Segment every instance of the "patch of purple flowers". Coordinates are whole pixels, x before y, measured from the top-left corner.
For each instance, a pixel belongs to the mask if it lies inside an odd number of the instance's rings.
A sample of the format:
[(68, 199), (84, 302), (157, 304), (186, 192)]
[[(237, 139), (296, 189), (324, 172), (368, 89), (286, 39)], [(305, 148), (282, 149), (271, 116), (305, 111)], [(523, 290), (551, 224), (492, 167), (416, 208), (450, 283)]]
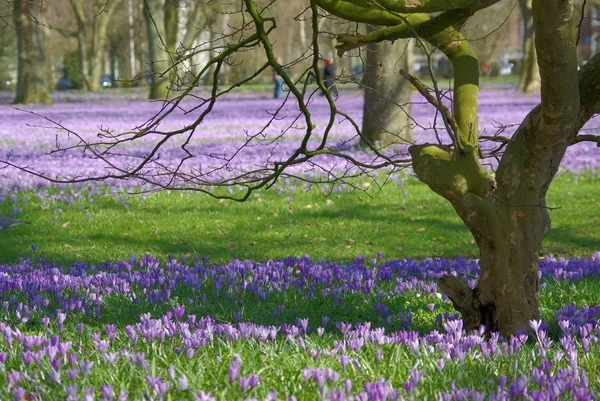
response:
[[(149, 255), (115, 263), (61, 267), (42, 261), (23, 260), (16, 265), (0, 265), (0, 295), (3, 307), (0, 313), (0, 368), (5, 378), (4, 397), (42, 397), (51, 388), (65, 399), (97, 399), (110, 400), (148, 397), (155, 399), (186, 397), (214, 399), (213, 388), (198, 386), (198, 377), (213, 377), (215, 385), (230, 389), (229, 396), (255, 398), (257, 394), (273, 394), (273, 380), (243, 347), (292, 350), (303, 364), (296, 377), (300, 376), (325, 400), (394, 400), (425, 395), (436, 375), (455, 375), (460, 366), (500, 369), (504, 372), (470, 388), (454, 384), (439, 388), (435, 396), (442, 400), (492, 399), (557, 400), (563, 399), (592, 400), (598, 387), (586, 369), (586, 353), (597, 353), (600, 343), (600, 306), (564, 305), (555, 315), (562, 334), (558, 338), (550, 336), (547, 323), (531, 321), (532, 335), (522, 334), (503, 340), (496, 332), (487, 337), (483, 329), (467, 334), (456, 315), (440, 314), (430, 332), (412, 331), (413, 314), (402, 311), (392, 327), (380, 316), (390, 313), (393, 298), (420, 295), (427, 297), (420, 312), (432, 314), (431, 299), (439, 299), (434, 279), (448, 272), (468, 281), (479, 274), (477, 261), (461, 259), (393, 260), (379, 260), (374, 266), (362, 257), (346, 265), (313, 260), (307, 256), (260, 263), (236, 260), (221, 266), (208, 264), (207, 260), (185, 263), (170, 257), (165, 263)], [(294, 299), (317, 304), (353, 304), (359, 300), (367, 315), (381, 319), (381, 327), (374, 321), (336, 319), (337, 306), (327, 309), (328, 316), (298, 318), (292, 322), (264, 324), (236, 319), (229, 321), (197, 313), (213, 298), (233, 307), (268, 304), (265, 315), (269, 320), (280, 319), (270, 311)], [(545, 259), (539, 263), (543, 280), (579, 280), (600, 275), (600, 253), (589, 259)], [(134, 387), (124, 386), (117, 380), (86, 386), (92, 378), (117, 366), (126, 366), (138, 379)], [(116, 306), (143, 311), (128, 324), (113, 319)], [(207, 363), (207, 357), (226, 368), (208, 372), (185, 369), (188, 364)], [(293, 385), (276, 391), (303, 399), (303, 393), (292, 394)], [(183, 305), (183, 299), (202, 299), (201, 294), (211, 294), (200, 301)], [(390, 366), (399, 368), (398, 373), (390, 374)], [(368, 281), (371, 290), (366, 294), (363, 289)], [(320, 328), (311, 327), (311, 322), (321, 322)], [(396, 366), (400, 363), (411, 366), (411, 370)], [(168, 361), (162, 370), (155, 367)], [(285, 310), (294, 310), (289, 302)]]

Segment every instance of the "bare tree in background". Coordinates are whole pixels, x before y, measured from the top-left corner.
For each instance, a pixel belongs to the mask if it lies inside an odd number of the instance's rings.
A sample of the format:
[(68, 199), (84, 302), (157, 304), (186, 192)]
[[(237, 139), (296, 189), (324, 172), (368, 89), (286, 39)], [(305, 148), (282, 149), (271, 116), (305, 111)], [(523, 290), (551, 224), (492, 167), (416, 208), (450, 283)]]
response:
[(48, 90), (48, 82), (46, 48), (49, 34), (49, 29), (45, 23), (46, 3), (42, 1), (20, 0), (14, 0), (12, 12), (17, 35), (18, 65), (18, 74), (16, 92), (14, 104), (41, 103), (50, 104), (51, 100)]
[(185, 53), (190, 50), (194, 41), (205, 26), (210, 8), (204, 1), (196, 1), (191, 4), (192, 10), (186, 21), (186, 28), (180, 43), (178, 37), (182, 23), (180, 14), (183, 0), (143, 0), (148, 42), (149, 57), (152, 81), (149, 95), (150, 99), (166, 99), (174, 88), (177, 80), (182, 78), (179, 74), (180, 62), (186, 55)]
[[(452, 275), (440, 279), (439, 285), (461, 313), (467, 330), (481, 326), (508, 335), (527, 328), (530, 320), (539, 318), (538, 286), (538, 256), (543, 238), (550, 228), (549, 209), (546, 205), (546, 194), (568, 146), (581, 141), (600, 142), (599, 136), (579, 135), (580, 128), (600, 110), (600, 56), (593, 57), (578, 73), (573, 0), (533, 0), (533, 21), (542, 88), (541, 103), (530, 112), (511, 138), (481, 136), (478, 128), (479, 62), (469, 43), (459, 30), (476, 11), (494, 5), (498, 0), (310, 0), (312, 39), (310, 44), (311, 66), (292, 78), (277, 58), (270, 37), (279, 27), (271, 12), (278, 2), (237, 1), (238, 23), (228, 44), (220, 48), (198, 74), (196, 80), (212, 67), (217, 78), (235, 55), (259, 48), (264, 52), (264, 64), (229, 86), (220, 89), (215, 78), (209, 93), (193, 93), (191, 86), (166, 103), (161, 113), (134, 132), (114, 133), (106, 129), (96, 140), (67, 130), (72, 142), (56, 149), (57, 153), (79, 152), (106, 163), (110, 171), (105, 175), (89, 177), (46, 177), (41, 173), (4, 159), (5, 164), (60, 182), (80, 182), (109, 178), (140, 179), (157, 187), (205, 192), (217, 197), (244, 201), (255, 191), (271, 186), (276, 180), (294, 175), (294, 166), (305, 164), (324, 173), (319, 177), (298, 177), (316, 183), (345, 181), (360, 174), (376, 178), (378, 169), (387, 168), (389, 173), (411, 165), (416, 176), (438, 194), (449, 201), (472, 234), (480, 250), (480, 279), (473, 290)], [(320, 78), (319, 20), (322, 9), (341, 19), (382, 27), (362, 35), (345, 33), (337, 37), (339, 52), (344, 52), (374, 43), (414, 38), (423, 46), (443, 52), (452, 64), (455, 75), (451, 96), (446, 97), (438, 90), (436, 80), (430, 88), (406, 71), (400, 72), (441, 115), (445, 130), (439, 130), (447, 139), (442, 143), (410, 145), (408, 158), (402, 151), (384, 153), (372, 146), (368, 159), (358, 157), (334, 140), (333, 129), (339, 119), (350, 121), (356, 131), (355, 140), (364, 139), (359, 126), (347, 113), (339, 109)], [(249, 83), (273, 69), (282, 78), (289, 89), (287, 104), (274, 111), (268, 124), (257, 132), (248, 131), (245, 144), (228, 155), (210, 155), (191, 142), (202, 130), (201, 125), (218, 100), (239, 86)], [(184, 99), (196, 99), (190, 111), (198, 111), (195, 122), (175, 130), (164, 130), (161, 125), (172, 113), (185, 107)], [(236, 169), (235, 160), (244, 150), (257, 145), (264, 146), (265, 161), (243, 170)], [(325, 124), (317, 126), (310, 106), (318, 92), (324, 92), (329, 118)], [(129, 144), (140, 140), (152, 144), (143, 155), (134, 155), (136, 162), (119, 163), (119, 158), (130, 149)], [(183, 156), (177, 163), (162, 161), (160, 151), (170, 143), (175, 143)], [(284, 157), (275, 157), (273, 151), (290, 132), (297, 147)], [(324, 154), (348, 168), (339, 175), (319, 162)], [(266, 132), (270, 125), (283, 118), (283, 107), (291, 122), (287, 129)], [(499, 165), (494, 173), (483, 168), (481, 160), (486, 157), (498, 157)], [(486, 139), (500, 145), (489, 154), (480, 145)], [(201, 155), (212, 157), (212, 163), (200, 165), (194, 160)], [(228, 193), (230, 186), (242, 189), (243, 193)]]
[(523, 23), (523, 66), (519, 83), (519, 90), (526, 93), (540, 90), (541, 86), (541, 81), (536, 52), (535, 37), (532, 0), (519, 0), (520, 9)]
[[(366, 46), (366, 55), (364, 65), (364, 75), (362, 83), (364, 87), (365, 95), (362, 128), (362, 139), (372, 145), (387, 145), (395, 143), (411, 143), (413, 139), (410, 117), (410, 104), (411, 88), (410, 83), (400, 75), (400, 70), (409, 71), (412, 57), (412, 46), (410, 42), (405, 40), (399, 40), (392, 43), (388, 42), (371, 43)], [(367, 31), (372, 32), (373, 28), (369, 26)]]
[(124, 4), (124, 0), (112, 0), (108, 2), (101, 0), (95, 0), (89, 3), (82, 0), (69, 0), (72, 9), (77, 21), (77, 31), (70, 31), (62, 28), (52, 27), (65, 36), (70, 37), (76, 37), (78, 45), (78, 53), (80, 76), (80, 86), (85, 89), (94, 90), (100, 89), (100, 82), (104, 66), (104, 55), (109, 24), (112, 18), (118, 10), (123, 10)]

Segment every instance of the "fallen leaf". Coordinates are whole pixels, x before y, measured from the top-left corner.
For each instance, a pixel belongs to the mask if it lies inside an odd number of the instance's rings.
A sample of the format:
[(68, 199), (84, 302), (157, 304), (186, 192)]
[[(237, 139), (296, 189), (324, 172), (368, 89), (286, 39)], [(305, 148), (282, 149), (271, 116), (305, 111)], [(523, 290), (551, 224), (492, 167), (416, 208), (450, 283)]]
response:
[(335, 202), (330, 199), (327, 199), (326, 201), (326, 205), (329, 206), (333, 205), (334, 203)]
[(307, 203), (306, 208), (311, 209), (309, 208), (313, 208), (313, 205), (312, 204), (308, 204)]
[(347, 239), (347, 243), (351, 245), (355, 242), (354, 240), (350, 238), (351, 239)]
[(295, 209), (292, 204), (291, 206), (290, 204), (289, 208), (289, 212), (292, 213), (294, 213)]
[(184, 257), (188, 258), (188, 259), (193, 257), (193, 254), (191, 252), (187, 252), (189, 253), (184, 254)]
[(418, 229), (417, 228), (417, 232), (421, 233), (426, 231), (427, 230), (423, 227), (422, 227)]
[(63, 224), (62, 223), (62, 228), (65, 228), (69, 226), (70, 225), (70, 221), (67, 222)]

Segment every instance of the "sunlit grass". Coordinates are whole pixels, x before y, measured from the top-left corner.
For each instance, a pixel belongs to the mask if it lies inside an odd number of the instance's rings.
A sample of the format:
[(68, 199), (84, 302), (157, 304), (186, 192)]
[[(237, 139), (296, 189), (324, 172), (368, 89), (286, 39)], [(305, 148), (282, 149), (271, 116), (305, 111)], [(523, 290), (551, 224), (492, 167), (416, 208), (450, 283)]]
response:
[[(408, 178), (400, 188), (392, 182), (381, 191), (357, 192), (334, 192), (326, 196), (319, 190), (286, 192), (266, 191), (256, 195), (246, 202), (220, 201), (200, 194), (162, 193), (119, 200), (117, 196), (94, 196), (91, 202), (87, 196), (77, 197), (72, 205), (57, 201), (43, 202), (33, 193), (21, 194), (16, 204), (22, 210), (16, 217), (33, 222), (31, 226), (21, 226), (1, 233), (2, 248), (0, 262), (13, 262), (19, 258), (32, 256), (31, 243), (38, 246), (35, 256), (61, 263), (84, 261), (91, 263), (123, 259), (148, 252), (161, 257), (172, 254), (178, 257), (196, 255), (208, 257), (212, 262), (223, 262), (234, 258), (259, 260), (306, 254), (336, 261), (349, 261), (362, 254), (372, 257), (381, 251), (387, 259), (465, 256), (477, 257), (478, 252), (470, 234), (448, 203), (416, 180)], [(543, 253), (570, 256), (588, 256), (600, 249), (600, 189), (597, 178), (591, 175), (574, 176), (564, 175), (556, 178), (548, 195), (548, 206), (561, 208), (551, 211), (552, 229), (544, 241)], [(0, 213), (8, 215), (14, 206), (8, 199), (0, 208)]]

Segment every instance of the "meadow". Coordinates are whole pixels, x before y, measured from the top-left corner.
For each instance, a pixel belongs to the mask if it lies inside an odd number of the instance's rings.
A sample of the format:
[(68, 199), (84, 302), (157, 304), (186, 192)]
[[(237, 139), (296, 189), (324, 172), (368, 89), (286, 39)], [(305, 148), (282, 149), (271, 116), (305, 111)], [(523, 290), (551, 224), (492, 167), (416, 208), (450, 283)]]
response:
[[(438, 292), (435, 278), (451, 272), (473, 285), (478, 275), (477, 247), (448, 204), (403, 170), (345, 184), (309, 185), (297, 179), (282, 179), (274, 188), (254, 194), (247, 202), (219, 201), (201, 194), (175, 191), (130, 195), (144, 186), (138, 182), (119, 181), (63, 186), (8, 168), (0, 170), (0, 213), (33, 221), (0, 234), (0, 264), (0, 398), (20, 400), (141, 400), (394, 400), (407, 399), (458, 400), (525, 400), (594, 399), (600, 394), (600, 294), (600, 227), (598, 177), (600, 150), (584, 142), (570, 148), (548, 197), (553, 225), (540, 256), (542, 317), (531, 323), (530, 331), (507, 339), (478, 332), (466, 333), (450, 302)], [(0, 107), (0, 154), (55, 177), (71, 174), (102, 174), (106, 167), (79, 155), (46, 154), (60, 133), (45, 119), (7, 107)], [(36, 112), (91, 137), (102, 128), (128, 130), (152, 116), (160, 108), (137, 93), (104, 93), (88, 96), (76, 93), (56, 94), (54, 106), (32, 108)], [(198, 149), (196, 162), (215, 163), (248, 138), (244, 128), (259, 130), (277, 103), (261, 93), (245, 93), (224, 101), (204, 124), (194, 149)], [(490, 134), (501, 121), (509, 134), (538, 100), (537, 95), (524, 96), (510, 90), (482, 91), (481, 126)], [(432, 110), (416, 98), (412, 113), (423, 124), (414, 131), (416, 142), (434, 141), (435, 135), (426, 125)], [(339, 106), (359, 120), (361, 112), (360, 96), (349, 91), (340, 95)], [(250, 148), (236, 160), (237, 168), (263, 159), (258, 148)], [(179, 113), (163, 124), (168, 130), (193, 121), (195, 114)], [(297, 144), (292, 134), (269, 153), (282, 158)], [(347, 146), (348, 123), (339, 120), (333, 134), (339, 146)], [(126, 161), (148, 150), (148, 142), (126, 148)], [(322, 159), (329, 172), (347, 171), (347, 166), (332, 159)], [(312, 110), (320, 123), (326, 118), (322, 99), (315, 99)], [(181, 156), (176, 145), (164, 149), (164, 158), (177, 161)], [(361, 160), (374, 160), (366, 150), (350, 148)], [(295, 174), (322, 175), (322, 171), (298, 168)], [(286, 122), (280, 120), (272, 129), (276, 133)], [(585, 129), (593, 132), (598, 126), (594, 120)]]

